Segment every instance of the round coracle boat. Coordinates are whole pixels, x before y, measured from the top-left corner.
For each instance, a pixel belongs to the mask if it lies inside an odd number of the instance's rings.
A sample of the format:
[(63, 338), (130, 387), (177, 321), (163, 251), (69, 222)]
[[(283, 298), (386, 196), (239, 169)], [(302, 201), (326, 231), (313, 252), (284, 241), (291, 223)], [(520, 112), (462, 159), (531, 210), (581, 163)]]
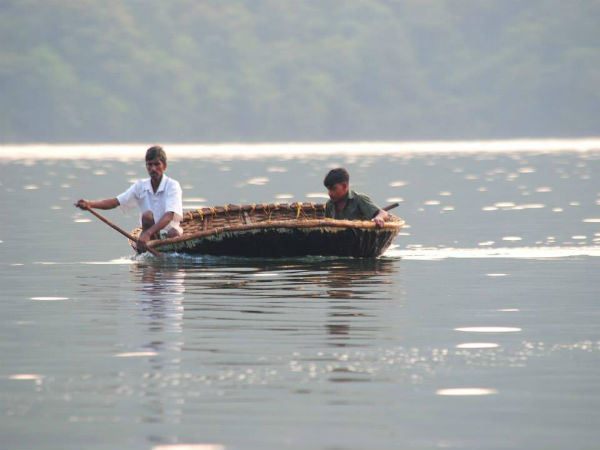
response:
[[(180, 224), (183, 229), (183, 235), (179, 237), (149, 241), (148, 245), (161, 252), (175, 252), (189, 254), (226, 255), (233, 256), (256, 257), (304, 256), (311, 255), (365, 257), (376, 257), (382, 254), (391, 244), (404, 224), (404, 220), (390, 214), (383, 227), (377, 228), (374, 222), (357, 220), (339, 220), (325, 217), (325, 204), (306, 203), (274, 204), (231, 205), (203, 208), (186, 212)], [(136, 228), (132, 233), (133, 237), (138, 237), (142, 228)], [(131, 245), (137, 250), (135, 242), (130, 241)]]

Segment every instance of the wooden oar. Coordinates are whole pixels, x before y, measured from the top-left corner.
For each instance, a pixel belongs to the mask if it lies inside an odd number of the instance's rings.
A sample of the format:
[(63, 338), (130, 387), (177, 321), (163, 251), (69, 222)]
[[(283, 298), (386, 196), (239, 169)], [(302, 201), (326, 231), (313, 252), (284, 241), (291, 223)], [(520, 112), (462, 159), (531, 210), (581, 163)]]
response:
[[(113, 223), (91, 208), (84, 208), (91, 213), (99, 219), (123, 235), (133, 241), (137, 243), (139, 239), (137, 239), (130, 234)], [(161, 253), (146, 244), (146, 249), (153, 255), (157, 257), (162, 257)]]

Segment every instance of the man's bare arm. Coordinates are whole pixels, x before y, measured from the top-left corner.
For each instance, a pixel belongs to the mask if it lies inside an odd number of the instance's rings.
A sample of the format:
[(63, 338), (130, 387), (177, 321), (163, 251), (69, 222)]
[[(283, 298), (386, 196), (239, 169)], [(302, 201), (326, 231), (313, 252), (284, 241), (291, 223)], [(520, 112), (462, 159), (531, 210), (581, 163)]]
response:
[(83, 199), (78, 200), (74, 205), (82, 209), (86, 209), (91, 208), (106, 210), (113, 209), (119, 206), (120, 204), (117, 198), (112, 198), (96, 201), (91, 201)]
[(174, 216), (174, 212), (169, 211), (162, 216), (159, 221), (154, 224), (153, 226), (146, 230), (139, 236), (139, 240), (143, 242), (147, 242), (150, 238), (152, 236), (168, 225), (172, 221)]

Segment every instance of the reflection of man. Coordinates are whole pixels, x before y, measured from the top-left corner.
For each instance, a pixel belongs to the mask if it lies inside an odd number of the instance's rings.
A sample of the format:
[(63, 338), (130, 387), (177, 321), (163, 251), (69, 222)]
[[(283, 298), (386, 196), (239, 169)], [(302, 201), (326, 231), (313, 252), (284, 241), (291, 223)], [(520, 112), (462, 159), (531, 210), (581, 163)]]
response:
[(375, 341), (381, 326), (373, 326), (374, 320), (379, 323), (382, 319), (378, 308), (373, 308), (372, 302), (362, 302), (362, 300), (377, 299), (396, 299), (400, 291), (401, 296), (402, 286), (392, 280), (396, 269), (394, 260), (364, 258), (339, 260), (334, 267), (329, 268), (327, 273), (322, 277), (323, 285), (329, 298), (326, 328), (328, 334), (326, 338), (328, 345), (339, 347), (354, 346), (358, 344), (363, 345), (368, 341)]
[[(131, 269), (135, 282), (139, 283), (139, 287), (136, 291), (136, 303), (144, 313), (143, 317), (147, 318), (148, 331), (154, 333), (166, 332), (170, 333), (174, 331), (181, 332), (183, 328), (183, 316), (184, 308), (183, 301), (185, 293), (185, 270), (177, 267), (166, 267), (160, 264), (151, 264), (137, 265), (133, 264)], [(167, 347), (181, 351), (181, 342), (173, 339), (173, 335), (161, 337), (155, 336), (147, 346), (159, 350)]]
[(374, 204), (368, 196), (361, 194), (349, 189), (349, 172), (344, 168), (338, 168), (330, 170), (324, 180), (324, 184), (328, 191), (330, 199), (327, 203), (325, 215), (330, 218), (352, 220), (372, 220), (378, 227), (382, 227), (389, 214)]
[(139, 237), (139, 241), (143, 244), (149, 240), (161, 237), (175, 237), (182, 234), (182, 230), (179, 224), (183, 214), (182, 201), (182, 191), (179, 183), (163, 174), (167, 167), (167, 159), (165, 151), (159, 146), (153, 146), (148, 149), (145, 156), (146, 168), (150, 178), (137, 181), (126, 191), (116, 197), (97, 201), (89, 201), (81, 198), (74, 206), (84, 209), (90, 208), (107, 209), (112, 209), (118, 206), (125, 210), (138, 206), (141, 212), (140, 220), (142, 227), (142, 232)]

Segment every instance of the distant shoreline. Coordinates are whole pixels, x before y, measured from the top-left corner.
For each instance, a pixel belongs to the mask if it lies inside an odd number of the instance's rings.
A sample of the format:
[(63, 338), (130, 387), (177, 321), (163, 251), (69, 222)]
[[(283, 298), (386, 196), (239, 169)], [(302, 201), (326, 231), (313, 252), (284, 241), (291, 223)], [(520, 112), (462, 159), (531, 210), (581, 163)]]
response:
[[(226, 143), (212, 144), (200, 143), (178, 144), (162, 143), (171, 159), (215, 158), (222, 159), (237, 157), (247, 159), (275, 156), (289, 158), (313, 157), (335, 155), (379, 156), (386, 155), (486, 153), (508, 153), (527, 152), (531, 153), (600, 151), (600, 137), (572, 139), (537, 139), (441, 141), (360, 142), (319, 142), (307, 143), (303, 142), (277, 143)], [(113, 159), (124, 160), (139, 159), (144, 150), (154, 143), (134, 144), (107, 143), (59, 144), (14, 144), (0, 145), (0, 160), (41, 159)]]

